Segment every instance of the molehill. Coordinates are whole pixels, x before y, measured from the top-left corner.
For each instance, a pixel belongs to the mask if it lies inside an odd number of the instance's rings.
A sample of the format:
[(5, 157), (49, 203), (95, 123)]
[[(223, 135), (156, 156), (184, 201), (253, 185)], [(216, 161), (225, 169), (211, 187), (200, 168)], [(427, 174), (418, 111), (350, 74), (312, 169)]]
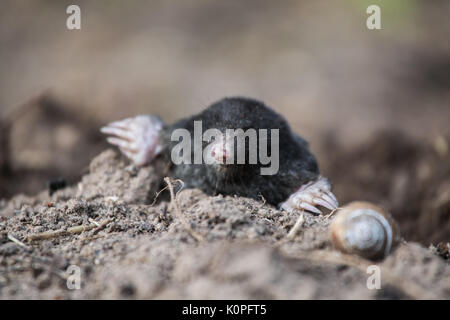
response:
[[(106, 150), (92, 161), (89, 170), (78, 185), (68, 187), (51, 195), (46, 190), (33, 197), (18, 195), (9, 200), (0, 201), (0, 299), (32, 298), (37, 299), (135, 299), (248, 299), (323, 299), (450, 298), (450, 268), (448, 262), (430, 250), (416, 243), (403, 241), (386, 259), (375, 263), (358, 257), (342, 254), (332, 247), (328, 231), (333, 216), (304, 214), (305, 219), (295, 235), (288, 236), (299, 216), (282, 212), (260, 200), (237, 197), (207, 196), (197, 189), (185, 190), (171, 196), (168, 188), (160, 192), (165, 186), (164, 178), (158, 174), (161, 163), (139, 169), (130, 166), (116, 151)], [(367, 267), (377, 264), (381, 272), (381, 289), (367, 289)], [(67, 289), (68, 266), (78, 266), (81, 271), (81, 288), (76, 290)]]

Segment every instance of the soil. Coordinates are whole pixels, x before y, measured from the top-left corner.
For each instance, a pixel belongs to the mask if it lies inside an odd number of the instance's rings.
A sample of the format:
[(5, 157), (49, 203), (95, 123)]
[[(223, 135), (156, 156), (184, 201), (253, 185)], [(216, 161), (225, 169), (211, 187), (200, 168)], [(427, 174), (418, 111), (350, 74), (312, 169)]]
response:
[[(362, 299), (450, 298), (450, 269), (448, 261), (435, 250), (431, 250), (417, 243), (402, 241), (384, 261), (374, 262), (343, 254), (333, 249), (329, 239), (328, 228), (334, 216), (305, 214), (305, 223), (294, 238), (288, 240), (287, 235), (297, 220), (299, 215), (282, 212), (264, 202), (245, 198), (216, 196), (210, 197), (195, 189), (183, 190), (176, 195), (176, 201), (170, 200), (168, 190), (161, 191), (156, 202), (152, 203), (162, 184), (158, 162), (154, 166), (138, 169), (133, 167), (114, 150), (109, 149), (98, 156), (91, 162), (88, 173), (77, 184), (55, 192), (51, 197), (46, 189), (34, 197), (20, 195), (0, 202), (0, 298), (5, 299), (272, 299)], [(379, 265), (381, 272), (381, 290), (372, 290), (367, 287), (367, 267), (373, 264)], [(81, 290), (68, 290), (67, 283), (69, 266), (78, 266), (81, 271)], [(61, 231), (48, 239), (37, 239), (36, 234)], [(86, 226), (88, 230), (80, 233), (69, 233), (77, 226)]]

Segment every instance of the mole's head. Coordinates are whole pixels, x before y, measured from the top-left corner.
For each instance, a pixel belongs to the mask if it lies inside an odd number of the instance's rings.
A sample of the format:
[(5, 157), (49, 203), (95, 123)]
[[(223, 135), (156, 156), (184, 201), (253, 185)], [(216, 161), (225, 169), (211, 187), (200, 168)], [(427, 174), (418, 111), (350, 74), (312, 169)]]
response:
[(259, 101), (251, 99), (237, 97), (223, 99), (215, 103), (201, 113), (194, 117), (192, 121), (201, 121), (202, 131), (203, 160), (210, 174), (225, 178), (241, 178), (247, 175), (261, 174), (261, 167), (270, 166), (269, 160), (279, 160), (273, 158), (279, 156), (279, 141), (289, 133), (288, 125), (282, 117)]

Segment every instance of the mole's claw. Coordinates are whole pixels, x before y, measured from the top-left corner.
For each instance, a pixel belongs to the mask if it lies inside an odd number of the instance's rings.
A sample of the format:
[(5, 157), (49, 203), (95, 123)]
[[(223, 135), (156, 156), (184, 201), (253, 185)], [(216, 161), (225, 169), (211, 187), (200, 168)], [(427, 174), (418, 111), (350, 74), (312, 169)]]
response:
[(128, 118), (124, 120), (113, 122), (100, 129), (101, 132), (111, 136), (106, 139), (109, 143), (119, 147), (122, 153), (130, 159), (136, 165), (144, 165), (149, 163), (161, 152), (162, 148), (159, 142), (159, 134), (162, 129), (164, 124), (160, 118), (155, 116), (147, 116), (141, 115), (134, 118)]
[(303, 202), (299, 204), (299, 207), (308, 211), (313, 212), (319, 214), (323, 213), (318, 209), (312, 205), (306, 202)]
[(113, 122), (107, 125), (110, 127), (121, 128), (119, 129), (128, 130), (130, 125), (130, 124), (133, 120), (133, 118), (127, 118), (122, 120)]
[(334, 210), (335, 208), (334, 204), (331, 204), (324, 200), (319, 198), (316, 198), (312, 201), (316, 204), (331, 210)]
[(339, 205), (338, 201), (334, 194), (330, 191), (329, 190), (328, 194), (333, 200), (336, 207), (340, 206)]
[(102, 133), (115, 136), (125, 140), (131, 141), (133, 138), (132, 134), (130, 132), (123, 129), (109, 126), (105, 126), (107, 127), (102, 127), (100, 130)]
[(321, 213), (321, 211), (315, 207), (319, 205), (330, 210), (335, 210), (338, 206), (337, 200), (331, 191), (331, 186), (328, 180), (324, 177), (320, 177), (315, 181), (311, 181), (303, 185), (284, 202), (280, 206), (280, 208), (289, 212), (296, 210), (306, 210), (315, 213)]
[(326, 202), (331, 206), (331, 208), (327, 207), (328, 208), (332, 210), (336, 209), (338, 207), (338, 203), (336, 199), (333, 194), (329, 191), (327, 192), (322, 194), (322, 199)]

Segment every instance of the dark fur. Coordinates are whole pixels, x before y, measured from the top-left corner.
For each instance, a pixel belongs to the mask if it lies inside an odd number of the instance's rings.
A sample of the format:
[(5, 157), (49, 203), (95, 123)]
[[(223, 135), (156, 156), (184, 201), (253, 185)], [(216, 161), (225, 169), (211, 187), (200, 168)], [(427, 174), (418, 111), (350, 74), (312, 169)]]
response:
[[(225, 98), (215, 103), (199, 114), (179, 121), (163, 130), (162, 143), (166, 147), (162, 155), (170, 162), (171, 148), (179, 142), (170, 141), (171, 132), (177, 128), (184, 128), (190, 131), (193, 140), (194, 121), (202, 119), (203, 132), (210, 128), (216, 128), (224, 132), (226, 128), (235, 129), (240, 128), (245, 131), (250, 128), (269, 130), (268, 136), (270, 139), (270, 129), (279, 129), (279, 172), (274, 175), (260, 175), (260, 163), (253, 165), (248, 164), (242, 165), (208, 165), (204, 164), (198, 165), (193, 164), (187, 165), (172, 165), (170, 172), (173, 177), (183, 180), (186, 188), (198, 188), (209, 194), (238, 195), (258, 199), (261, 195), (271, 204), (276, 205), (285, 200), (303, 184), (317, 178), (319, 174), (317, 162), (309, 150), (307, 142), (293, 132), (284, 118), (259, 101), (247, 98), (235, 97), (231, 98)], [(268, 141), (268, 147), (270, 155), (270, 141)], [(210, 143), (204, 142), (203, 147)]]

